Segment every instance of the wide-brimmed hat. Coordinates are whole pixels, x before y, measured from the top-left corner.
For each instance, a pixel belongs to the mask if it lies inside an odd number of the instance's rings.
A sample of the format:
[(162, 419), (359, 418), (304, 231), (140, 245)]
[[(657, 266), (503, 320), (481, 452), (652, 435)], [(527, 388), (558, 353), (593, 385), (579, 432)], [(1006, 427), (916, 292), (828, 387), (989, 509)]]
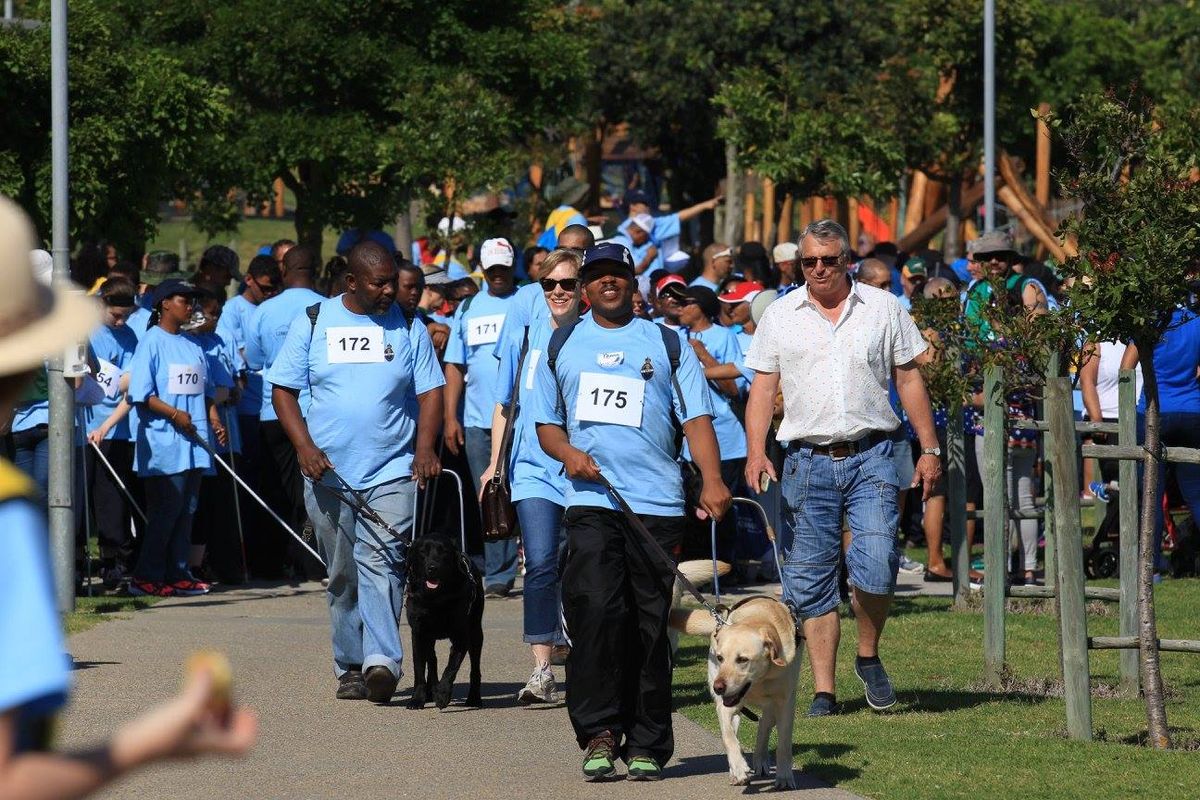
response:
[(1014, 258), (1020, 256), (1015, 248), (1012, 237), (1006, 232), (995, 230), (982, 234), (967, 244), (967, 251), (969, 255), (974, 255), (984, 253), (990, 254), (1001, 253), (1009, 255)]
[(100, 308), (97, 302), (80, 291), (58, 286), (46, 286), (35, 280), (31, 254), (37, 243), (32, 224), (20, 207), (6, 197), (0, 196), (0, 375), (12, 375), (40, 366), (46, 358), (63, 354), (65, 349), (86, 340), (91, 331), (100, 324)]

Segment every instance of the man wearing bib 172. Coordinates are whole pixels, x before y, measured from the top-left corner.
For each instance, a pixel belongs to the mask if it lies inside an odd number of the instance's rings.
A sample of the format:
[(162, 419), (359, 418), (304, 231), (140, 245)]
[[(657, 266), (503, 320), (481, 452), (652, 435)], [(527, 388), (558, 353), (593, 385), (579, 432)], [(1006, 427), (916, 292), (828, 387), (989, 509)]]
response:
[[(279, 420), (295, 447), (300, 468), (306, 478), (305, 503), (327, 565), (335, 673), (339, 678), (338, 698), (388, 703), (401, 675), (402, 648), (398, 628), (405, 588), (405, 541), (412, 528), (416, 486), (441, 471), (434, 445), (441, 413), (443, 379), (425, 325), (414, 324), (395, 303), (398, 273), (392, 257), (378, 244), (366, 240), (350, 250), (346, 293), (309, 307), (292, 322), (281, 349), (266, 376)], [(358, 516), (334, 492), (345, 489), (340, 480), (359, 493), (399, 537)], [(306, 417), (301, 415), (299, 392), (310, 389), (310, 405)], [(420, 411), (414, 421), (407, 398), (415, 393)]]
[(562, 584), (562, 602), (572, 649), (567, 662), (567, 705), (577, 740), (586, 753), (582, 771), (588, 781), (611, 777), (622, 750), (631, 780), (656, 780), (674, 748), (671, 721), (671, 665), (667, 629), (674, 574), (620, 510), (599, 479), (607, 479), (665, 551), (673, 551), (684, 530), (684, 496), (678, 465), (680, 428), (704, 479), (700, 505), (717, 519), (728, 511), (732, 497), (721, 479), (717, 444), (711, 421), (713, 413), (700, 364), (690, 348), (680, 346), (677, 334), (633, 315), (632, 296), (636, 283), (633, 259), (623, 246), (611, 242), (588, 248), (580, 275), (592, 312), (573, 326), (558, 329), (539, 365), (528, 404), (544, 452), (563, 464), (569, 480), (564, 521), (569, 549)]

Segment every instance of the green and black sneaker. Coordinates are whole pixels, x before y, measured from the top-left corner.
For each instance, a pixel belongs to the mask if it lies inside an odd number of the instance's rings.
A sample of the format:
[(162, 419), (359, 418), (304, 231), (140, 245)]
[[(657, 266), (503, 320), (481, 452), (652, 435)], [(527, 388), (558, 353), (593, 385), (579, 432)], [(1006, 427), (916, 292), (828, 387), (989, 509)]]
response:
[(640, 755), (632, 758), (628, 763), (627, 779), (631, 781), (656, 781), (662, 779), (662, 769), (657, 760), (650, 756)]
[(615, 775), (615, 740), (610, 732), (606, 731), (593, 737), (589, 742), (582, 767), (583, 775), (587, 781), (600, 781)]

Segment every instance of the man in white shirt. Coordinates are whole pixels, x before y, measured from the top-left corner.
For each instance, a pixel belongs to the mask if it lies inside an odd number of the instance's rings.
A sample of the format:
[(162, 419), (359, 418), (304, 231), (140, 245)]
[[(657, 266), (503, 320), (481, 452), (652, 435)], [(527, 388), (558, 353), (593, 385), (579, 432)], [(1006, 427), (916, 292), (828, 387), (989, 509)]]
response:
[(782, 386), (785, 414), (777, 438), (788, 445), (781, 485), (784, 502), (781, 575), (785, 600), (802, 622), (814, 674), (814, 699), (808, 715), (822, 716), (838, 712), (834, 686), (835, 657), (840, 633), (837, 583), (843, 509), (848, 516), (853, 539), (845, 557), (854, 589), (852, 600), (858, 627), (858, 656), (855, 667), (871, 707), (880, 710), (895, 704), (895, 692), (878, 656), (878, 644), (887, 616), (897, 572), (898, 481), (888, 434), (900, 424), (889, 403), (888, 380), (893, 378), (903, 407), (923, 446), (912, 485), (922, 485), (926, 498), (941, 474), (940, 455), (929, 399), (914, 359), (928, 347), (915, 324), (891, 293), (851, 282), (847, 274), (851, 247), (845, 229), (830, 219), (807, 225), (799, 240), (804, 286), (772, 304), (761, 319), (745, 363), (756, 371), (746, 411), (747, 453), (746, 479), (753, 488), (763, 487), (765, 478), (779, 480), (764, 450), (776, 392)]

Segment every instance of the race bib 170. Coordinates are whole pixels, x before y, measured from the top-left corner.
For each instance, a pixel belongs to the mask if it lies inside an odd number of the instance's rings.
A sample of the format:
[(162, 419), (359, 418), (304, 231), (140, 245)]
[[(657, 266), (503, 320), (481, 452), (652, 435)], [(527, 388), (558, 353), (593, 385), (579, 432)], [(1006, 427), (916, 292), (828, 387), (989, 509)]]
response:
[(168, 390), (170, 394), (185, 395), (198, 395), (204, 392), (204, 381), (203, 372), (200, 364), (186, 364), (170, 363), (168, 367)]
[(382, 327), (378, 326), (347, 326), (326, 328), (327, 360), (331, 364), (381, 363), (385, 361), (385, 348)]
[(504, 314), (481, 316), (469, 319), (464, 322), (467, 328), (467, 334), (466, 339), (468, 346), (475, 346), (495, 343), (499, 338), (505, 318)]
[(580, 376), (576, 404), (576, 421), (598, 422), (636, 427), (641, 427), (645, 387), (645, 380), (592, 372), (583, 372)]

